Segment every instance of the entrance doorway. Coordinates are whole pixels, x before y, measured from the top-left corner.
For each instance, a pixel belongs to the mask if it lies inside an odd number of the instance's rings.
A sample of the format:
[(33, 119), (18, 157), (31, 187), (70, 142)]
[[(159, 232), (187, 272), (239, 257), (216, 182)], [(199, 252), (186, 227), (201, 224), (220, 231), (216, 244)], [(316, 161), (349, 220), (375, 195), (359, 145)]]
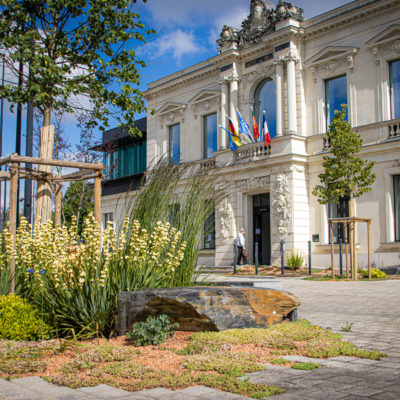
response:
[(258, 259), (259, 265), (270, 265), (271, 261), (271, 246), (270, 223), (270, 196), (269, 192), (264, 194), (254, 195), (253, 199), (253, 253), (255, 258), (255, 243), (258, 243)]

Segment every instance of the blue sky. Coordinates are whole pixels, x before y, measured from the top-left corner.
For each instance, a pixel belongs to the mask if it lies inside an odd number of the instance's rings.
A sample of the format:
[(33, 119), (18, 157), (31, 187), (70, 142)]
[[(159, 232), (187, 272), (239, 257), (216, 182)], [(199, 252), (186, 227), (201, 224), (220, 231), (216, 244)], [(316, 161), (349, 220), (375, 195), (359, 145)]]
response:
[[(224, 24), (240, 28), (240, 23), (249, 14), (250, 0), (147, 0), (146, 4), (138, 0), (135, 7), (146, 27), (155, 29), (157, 32), (148, 43), (137, 49), (138, 56), (147, 63), (147, 68), (141, 71), (141, 89), (145, 90), (148, 83), (209, 58), (217, 54), (216, 40)], [(305, 17), (310, 18), (350, 2), (346, 0), (317, 1), (311, 0), (291, 1), (297, 6), (303, 8)], [(8, 154), (15, 151), (15, 114), (10, 113), (7, 102), (5, 102), (4, 114), (3, 143), (3, 155)], [(76, 126), (76, 121), (73, 115), (67, 115), (64, 121), (63, 127), (73, 147), (79, 139), (79, 131)], [(22, 127), (24, 133), (26, 125), (25, 120)], [(278, 0), (271, 2), (277, 4)]]

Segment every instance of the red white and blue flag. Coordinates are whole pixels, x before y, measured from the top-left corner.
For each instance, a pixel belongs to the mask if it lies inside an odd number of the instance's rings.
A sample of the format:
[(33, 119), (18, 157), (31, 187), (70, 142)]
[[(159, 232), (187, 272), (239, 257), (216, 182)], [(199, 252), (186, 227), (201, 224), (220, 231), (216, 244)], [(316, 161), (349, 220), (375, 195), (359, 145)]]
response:
[(271, 140), (270, 136), (266, 119), (265, 112), (264, 110), (263, 115), (263, 120), (262, 129), (265, 145), (265, 146), (269, 146), (271, 142)]

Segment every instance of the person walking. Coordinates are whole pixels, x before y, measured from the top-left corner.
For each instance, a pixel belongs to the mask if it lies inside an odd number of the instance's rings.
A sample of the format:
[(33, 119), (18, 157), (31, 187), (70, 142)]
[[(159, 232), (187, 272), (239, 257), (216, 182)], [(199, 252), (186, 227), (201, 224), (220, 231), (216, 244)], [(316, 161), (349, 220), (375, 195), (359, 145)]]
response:
[(245, 233), (245, 229), (243, 228), (241, 228), (238, 235), (237, 240), (237, 247), (238, 251), (237, 258), (237, 265), (240, 265), (241, 260), (243, 259), (243, 265), (247, 265), (247, 258), (245, 254), (246, 253), (245, 246), (245, 236), (244, 238)]

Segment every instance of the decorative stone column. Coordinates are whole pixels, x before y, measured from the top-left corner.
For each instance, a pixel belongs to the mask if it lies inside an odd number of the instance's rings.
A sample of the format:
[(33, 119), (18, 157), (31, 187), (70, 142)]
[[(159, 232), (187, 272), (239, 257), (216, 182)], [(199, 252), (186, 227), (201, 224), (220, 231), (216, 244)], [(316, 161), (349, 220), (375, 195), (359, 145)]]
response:
[(282, 136), (283, 132), (283, 106), (282, 108), (283, 100), (283, 92), (282, 88), (283, 78), (283, 65), (281, 61), (276, 62), (276, 136)]
[(237, 123), (236, 110), (238, 107), (238, 84), (239, 78), (237, 74), (236, 73), (231, 76), (230, 83), (230, 113), (229, 117), (230, 117), (237, 127)]
[(288, 133), (297, 133), (297, 121), (296, 98), (296, 88), (295, 65), (295, 57), (287, 57), (287, 75), (288, 97)]
[[(228, 112), (227, 108), (228, 100), (228, 79), (224, 79), (219, 82), (221, 86), (221, 96), (220, 119), (220, 125), (225, 128), (226, 128), (226, 115)], [(227, 147), (227, 135), (225, 131), (221, 129), (221, 133), (219, 137), (220, 141), (219, 142), (219, 148), (222, 149), (226, 149)]]

